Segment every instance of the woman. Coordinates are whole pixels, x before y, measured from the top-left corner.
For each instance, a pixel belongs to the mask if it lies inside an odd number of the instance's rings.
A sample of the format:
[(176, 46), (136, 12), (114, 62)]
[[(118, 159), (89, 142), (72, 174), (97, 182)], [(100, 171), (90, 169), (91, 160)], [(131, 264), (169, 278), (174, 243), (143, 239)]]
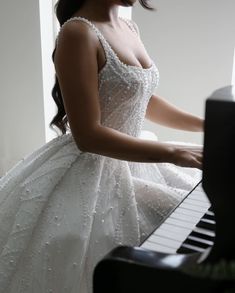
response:
[[(145, 236), (175, 207), (200, 179), (202, 155), (201, 148), (193, 146), (158, 142), (157, 139), (144, 139), (140, 137), (144, 118), (167, 126), (190, 131), (202, 131), (203, 120), (178, 109), (152, 93), (158, 84), (158, 70), (141, 43), (137, 26), (134, 22), (118, 17), (118, 6), (133, 6), (136, 0), (58, 0), (56, 13), (61, 27), (53, 57), (56, 71), (56, 83), (51, 93), (58, 107), (58, 113), (50, 124), (57, 126), (63, 134), (49, 142), (26, 157), (12, 168), (0, 181), (0, 293), (44, 293), (48, 292), (63, 293), (92, 293), (92, 275), (95, 265), (105, 254), (118, 245), (138, 245)], [(147, 1), (141, 0), (142, 7), (148, 8)]]

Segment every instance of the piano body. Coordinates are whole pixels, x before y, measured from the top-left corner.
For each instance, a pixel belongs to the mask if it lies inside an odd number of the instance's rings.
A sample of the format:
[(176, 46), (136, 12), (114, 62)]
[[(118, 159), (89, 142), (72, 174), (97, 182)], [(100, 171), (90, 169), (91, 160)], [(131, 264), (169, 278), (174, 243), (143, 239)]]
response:
[(97, 265), (94, 271), (93, 280), (94, 293), (125, 293), (174, 292), (191, 292), (210, 293), (235, 292), (235, 265), (233, 276), (224, 279), (217, 276), (213, 278), (207, 275), (208, 269), (202, 275), (194, 272), (197, 268), (214, 267), (221, 261), (231, 262), (235, 260), (235, 230), (233, 226), (235, 218), (234, 174), (235, 158), (234, 152), (235, 148), (235, 90), (231, 85), (217, 90), (206, 100), (203, 157), (203, 179), (198, 184), (169, 216), (164, 222), (157, 226), (151, 234), (137, 247), (119, 246), (106, 255)]

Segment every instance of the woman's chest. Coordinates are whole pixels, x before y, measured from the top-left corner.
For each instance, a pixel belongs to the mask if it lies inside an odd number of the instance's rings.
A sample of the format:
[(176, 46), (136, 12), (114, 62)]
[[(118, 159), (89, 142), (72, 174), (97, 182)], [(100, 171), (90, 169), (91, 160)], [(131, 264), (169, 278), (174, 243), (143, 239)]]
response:
[[(133, 38), (133, 36), (127, 34), (123, 37), (112, 35), (114, 36), (108, 36), (109, 40), (108, 42), (110, 46), (114, 52), (121, 63), (131, 66), (135, 66), (144, 69), (151, 67), (151, 59), (148, 54), (143, 44), (139, 38)], [(98, 47), (97, 61), (98, 65), (98, 71), (100, 71), (104, 66), (106, 62), (106, 55), (103, 48), (101, 44)]]

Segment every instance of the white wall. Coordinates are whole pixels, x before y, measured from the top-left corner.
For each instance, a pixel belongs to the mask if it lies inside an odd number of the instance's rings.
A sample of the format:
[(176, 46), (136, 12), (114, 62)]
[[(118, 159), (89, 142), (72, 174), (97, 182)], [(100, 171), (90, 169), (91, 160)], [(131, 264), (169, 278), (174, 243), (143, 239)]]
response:
[(0, 2), (0, 33), (1, 37), (0, 44), (0, 138), (0, 176), (6, 172), (11, 167), (22, 157), (41, 145), (45, 142), (44, 114), (43, 99), (43, 87), (41, 53), (40, 27), (39, 4), (38, 0), (22, 0), (18, 1), (12, 0), (5, 0)]
[[(133, 8), (132, 17), (139, 26), (143, 42), (149, 54), (157, 64), (160, 72), (160, 83), (158, 88), (155, 93), (164, 97), (169, 101), (182, 108), (197, 115), (204, 117), (204, 104), (205, 98), (209, 95), (217, 88), (230, 84), (232, 76), (233, 56), (235, 44), (235, 19), (234, 15), (235, 7), (235, 0), (229, 0), (224, 1), (214, 0), (179, 0), (175, 1), (169, 0), (161, 0), (155, 1), (151, 1), (157, 9), (156, 13), (147, 11), (139, 5)], [(169, 128), (159, 126), (146, 120), (144, 128), (155, 132), (161, 140), (175, 140), (188, 141), (202, 143), (203, 135), (201, 134), (168, 129)]]

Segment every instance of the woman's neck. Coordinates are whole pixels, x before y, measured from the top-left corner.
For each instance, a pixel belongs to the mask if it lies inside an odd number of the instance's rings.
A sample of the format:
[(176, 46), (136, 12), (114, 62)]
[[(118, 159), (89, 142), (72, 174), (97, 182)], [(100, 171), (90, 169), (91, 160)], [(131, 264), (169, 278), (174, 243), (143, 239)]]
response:
[(86, 0), (82, 7), (72, 16), (83, 16), (88, 18), (96, 22), (109, 23), (117, 23), (118, 21), (118, 15), (119, 5), (111, 3), (109, 2), (111, 1), (103, 0), (98, 0), (100, 1), (94, 0)]

